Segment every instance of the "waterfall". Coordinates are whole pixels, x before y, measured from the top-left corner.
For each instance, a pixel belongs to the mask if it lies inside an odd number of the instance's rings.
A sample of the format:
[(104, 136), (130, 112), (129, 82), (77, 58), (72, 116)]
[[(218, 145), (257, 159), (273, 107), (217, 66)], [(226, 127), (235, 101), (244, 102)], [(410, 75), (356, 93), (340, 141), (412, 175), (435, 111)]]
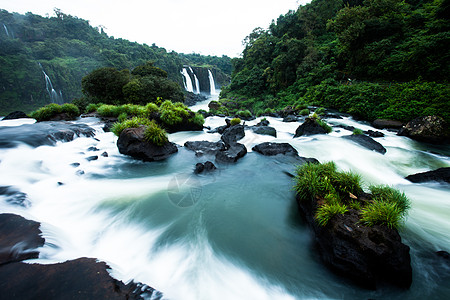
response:
[(6, 33), (7, 37), (10, 37), (7, 27), (4, 23), (3, 26)]
[(211, 95), (215, 95), (216, 94), (214, 78), (212, 73), (208, 68), (208, 74), (210, 85), (210, 93)]
[(186, 90), (186, 91), (190, 92), (194, 92), (193, 89), (192, 81), (188, 73), (186, 68), (183, 68), (181, 72), (181, 73), (184, 77), (184, 86)]
[(59, 94), (57, 93), (52, 84), (51, 80), (44, 70), (41, 71), (43, 72), (46, 84), (46, 89), (50, 97), (52, 103), (55, 103), (60, 104), (64, 103), (62, 93), (62, 91), (59, 92)]
[(189, 67), (190, 70), (194, 77), (195, 85), (195, 92), (196, 94), (200, 94), (200, 86), (199, 81), (196, 75), (191, 67)]

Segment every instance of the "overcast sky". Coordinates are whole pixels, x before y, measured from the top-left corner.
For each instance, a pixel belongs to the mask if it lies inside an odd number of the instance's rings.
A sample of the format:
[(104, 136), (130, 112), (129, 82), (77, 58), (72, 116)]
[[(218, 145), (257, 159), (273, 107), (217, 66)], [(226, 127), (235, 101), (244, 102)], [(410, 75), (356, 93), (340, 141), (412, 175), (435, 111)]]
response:
[(309, 3), (311, 0), (229, 0), (225, 1), (205, 0), (82, 0), (0, 0), (0, 8), (12, 12), (24, 13), (29, 12), (36, 14), (54, 16), (53, 8), (60, 8), (63, 13), (89, 20), (91, 25), (96, 26), (101, 25), (105, 26), (108, 35), (150, 45), (154, 43), (158, 46), (181, 53), (198, 53), (206, 55), (226, 55), (234, 57), (239, 55), (242, 51), (242, 40), (256, 27), (267, 28), (273, 19), (277, 19), (280, 14), (285, 14), (291, 9), (295, 9), (301, 4)]

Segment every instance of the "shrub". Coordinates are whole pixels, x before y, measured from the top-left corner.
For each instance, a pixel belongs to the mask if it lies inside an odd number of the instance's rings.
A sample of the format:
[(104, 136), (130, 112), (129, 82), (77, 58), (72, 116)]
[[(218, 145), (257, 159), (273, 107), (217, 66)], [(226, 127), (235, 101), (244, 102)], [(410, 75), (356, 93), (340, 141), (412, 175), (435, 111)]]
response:
[(274, 110), (270, 108), (267, 108), (265, 109), (263, 114), (269, 115), (274, 113)]
[(121, 132), (127, 128), (137, 128), (144, 125), (144, 126), (149, 125), (151, 121), (149, 119), (141, 117), (133, 117), (132, 119), (128, 119), (122, 122), (117, 122), (112, 126), (111, 130), (116, 136), (120, 136)]
[(118, 122), (123, 122), (128, 119), (128, 117), (127, 113), (121, 113), (118, 117)]
[(231, 126), (237, 125), (241, 123), (241, 119), (239, 118), (233, 118), (230, 122)]
[(333, 162), (329, 162), (324, 164), (313, 164), (311, 163), (305, 164), (299, 167), (296, 172), (297, 174), (295, 178), (296, 180), (296, 184), (294, 188), (302, 200), (310, 199), (315, 197), (318, 195), (326, 195), (334, 190), (329, 180), (334, 175), (336, 171), (336, 167)]
[(366, 225), (371, 226), (378, 224), (383, 224), (391, 228), (398, 228), (401, 220), (403, 216), (400, 208), (396, 204), (392, 202), (388, 202), (380, 200), (375, 200), (369, 204), (361, 210), (361, 222)]
[(190, 117), (189, 122), (195, 124), (199, 126), (203, 126), (205, 120), (202, 114), (199, 113), (195, 113), (194, 117), (191, 118)]
[(317, 109), (316, 108), (315, 113), (318, 115), (323, 115), (325, 112), (325, 108), (321, 107)]
[(120, 107), (119, 107), (112, 105), (105, 104), (98, 107), (97, 112), (100, 116), (105, 117), (118, 117), (121, 112)]
[(332, 128), (324, 121), (320, 119), (316, 119), (317, 123), (328, 133), (332, 132)]
[(357, 128), (356, 127), (353, 131), (353, 135), (360, 135), (365, 133), (361, 130), (362, 129)]
[(305, 108), (306, 109), (303, 109), (298, 113), (302, 116), (306, 116), (310, 114), (310, 113), (309, 109)]
[(189, 117), (189, 110), (184, 104), (180, 103), (178, 103), (174, 105), (171, 101), (167, 100), (161, 104), (161, 105), (159, 109), (161, 114), (161, 121), (169, 125), (174, 125), (182, 122), (184, 118)]
[(248, 110), (241, 110), (236, 113), (237, 115), (238, 116), (242, 118), (251, 118), (252, 116), (251, 112)]
[(388, 186), (382, 185), (369, 186), (369, 189), (372, 194), (373, 198), (386, 202), (393, 203), (400, 209), (402, 215), (406, 214), (411, 205), (410, 201), (403, 192), (394, 189)]
[(326, 204), (319, 206), (316, 212), (315, 217), (315, 218), (317, 222), (320, 226), (325, 226), (333, 216), (340, 214), (343, 214), (348, 211), (348, 210), (347, 206), (337, 203), (326, 203)]
[(38, 121), (45, 121), (50, 119), (56, 115), (58, 114), (65, 113), (70, 117), (73, 118), (77, 117), (79, 114), (79, 110), (77, 106), (73, 104), (69, 103), (66, 103), (62, 105), (54, 104), (56, 103), (51, 103), (31, 113), (30, 116)]
[(154, 144), (158, 146), (162, 146), (166, 143), (168, 142), (168, 137), (166, 131), (158, 126), (155, 121), (152, 120), (147, 127), (144, 133), (144, 139), (148, 142)]
[(88, 104), (85, 110), (86, 113), (91, 113), (97, 111), (98, 107), (103, 104), (100, 104), (99, 104), (92, 103)]

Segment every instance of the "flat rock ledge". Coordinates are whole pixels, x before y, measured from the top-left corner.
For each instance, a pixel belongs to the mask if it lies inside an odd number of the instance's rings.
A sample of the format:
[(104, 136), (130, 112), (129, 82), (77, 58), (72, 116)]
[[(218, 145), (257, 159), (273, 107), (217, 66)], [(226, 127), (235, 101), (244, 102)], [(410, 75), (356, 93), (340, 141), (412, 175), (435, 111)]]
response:
[(367, 227), (359, 224), (358, 211), (351, 209), (343, 215), (337, 215), (330, 219), (327, 225), (323, 227), (318, 225), (314, 219), (314, 215), (318, 206), (317, 199), (301, 200), (297, 195), (297, 201), (300, 212), (314, 232), (316, 248), (324, 264), (337, 274), (351, 280), (362, 287), (368, 289), (376, 289), (377, 285), (383, 281), (405, 289), (409, 288), (412, 282), (412, 275), (411, 260), (409, 252), (410, 248), (402, 243), (398, 231), (383, 225), (376, 225), (372, 227)]
[(382, 154), (384, 154), (388, 151), (381, 144), (370, 137), (363, 134), (352, 134), (354, 135), (343, 136), (343, 138), (350, 140), (370, 150), (375, 151)]
[(11, 214), (0, 214), (0, 299), (7, 299), (130, 299), (153, 299), (157, 300), (162, 298), (162, 294), (147, 285), (131, 282), (126, 284), (111, 277), (108, 272), (109, 266), (103, 262), (99, 262), (94, 258), (81, 258), (61, 263), (47, 265), (23, 263), (22, 260), (38, 257), (39, 253), (37, 248), (43, 246), (44, 242), (39, 229), (40, 224), (17, 215)]
[(122, 131), (117, 142), (118, 149), (121, 154), (127, 155), (137, 159), (140, 159), (146, 161), (157, 161), (162, 160), (167, 158), (178, 151), (177, 147), (174, 143), (168, 142), (161, 146), (157, 146), (144, 140), (145, 125), (137, 128), (128, 128)]
[(413, 174), (406, 177), (406, 179), (410, 181), (415, 183), (419, 183), (433, 181), (450, 183), (450, 167), (446, 167), (444, 168), (438, 168), (440, 169), (425, 172)]

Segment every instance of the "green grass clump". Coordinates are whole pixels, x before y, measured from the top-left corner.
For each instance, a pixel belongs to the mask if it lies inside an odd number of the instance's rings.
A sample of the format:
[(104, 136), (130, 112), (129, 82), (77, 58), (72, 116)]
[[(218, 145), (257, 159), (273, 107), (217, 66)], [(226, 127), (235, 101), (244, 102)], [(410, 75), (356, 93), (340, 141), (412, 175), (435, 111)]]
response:
[(237, 125), (241, 123), (241, 119), (239, 118), (232, 118), (230, 122), (231, 126)]
[(317, 109), (316, 108), (315, 112), (318, 116), (319, 114), (319, 116), (324, 114), (325, 112), (325, 108), (321, 107)]
[(31, 113), (30, 116), (38, 121), (45, 121), (50, 119), (56, 115), (58, 114), (65, 113), (71, 118), (75, 118), (80, 114), (79, 111), (78, 107), (75, 105), (70, 103), (66, 103), (62, 105), (54, 104), (56, 103), (51, 103)]
[(263, 114), (268, 115), (273, 114), (275, 111), (274, 110), (270, 108), (266, 108), (263, 113)]
[(128, 119), (128, 117), (127, 113), (124, 112), (122, 113), (118, 116), (118, 122), (123, 122)]
[(252, 116), (251, 112), (248, 110), (241, 110), (237, 112), (236, 115), (241, 118), (251, 118)]
[(189, 110), (184, 104), (180, 103), (173, 104), (170, 100), (165, 100), (160, 106), (161, 121), (169, 125), (175, 125), (182, 122), (184, 118), (189, 117)]
[(87, 105), (85, 111), (87, 113), (91, 113), (97, 111), (98, 107), (102, 105), (103, 104), (99, 104), (91, 103)]
[(372, 226), (378, 224), (382, 224), (392, 228), (398, 228), (406, 216), (407, 212), (411, 205), (409, 200), (404, 193), (396, 190), (388, 186), (378, 185), (369, 187), (371, 194), (370, 200), (361, 200), (356, 197), (363, 194), (360, 175), (352, 172), (337, 172), (334, 162), (329, 162), (322, 164), (305, 164), (297, 168), (294, 188), (301, 201), (317, 200), (318, 207), (315, 213), (315, 219), (320, 226), (326, 226), (331, 218), (338, 214), (345, 214), (350, 208), (359, 211), (360, 223), (367, 226)]
[(132, 119), (128, 119), (122, 122), (117, 122), (111, 127), (111, 131), (117, 136), (121, 136), (120, 135), (124, 129), (128, 128), (137, 128), (141, 126), (145, 126), (150, 125), (150, 120), (146, 118), (140, 117), (133, 117)]
[(168, 137), (166, 131), (158, 126), (155, 121), (154, 122), (153, 119), (147, 127), (144, 133), (144, 139), (148, 142), (154, 144), (158, 146), (162, 146), (166, 143), (168, 142)]
[(360, 135), (364, 134), (364, 133), (361, 129), (357, 128), (356, 127), (353, 131), (353, 135)]
[(306, 116), (310, 114), (310, 113), (309, 109), (305, 108), (306, 109), (303, 109), (298, 113), (302, 116)]
[(113, 105), (103, 104), (97, 108), (97, 112), (100, 116), (105, 117), (117, 117), (122, 113), (120, 107)]
[(318, 118), (316, 120), (319, 125), (328, 133), (332, 132), (332, 128), (324, 121)]
[(329, 220), (334, 216), (339, 214), (343, 214), (348, 211), (348, 210), (347, 206), (339, 203), (326, 203), (326, 204), (319, 206), (316, 212), (315, 217), (315, 218), (317, 222), (320, 226), (324, 226), (328, 224)]
[(153, 113), (159, 112), (159, 107), (154, 103), (151, 102), (149, 103), (145, 106), (145, 111), (146, 115), (149, 115)]
[(189, 121), (190, 122), (195, 124), (199, 126), (203, 126), (203, 125), (205, 121), (205, 120), (202, 114), (198, 113), (195, 113), (194, 117), (190, 118)]

